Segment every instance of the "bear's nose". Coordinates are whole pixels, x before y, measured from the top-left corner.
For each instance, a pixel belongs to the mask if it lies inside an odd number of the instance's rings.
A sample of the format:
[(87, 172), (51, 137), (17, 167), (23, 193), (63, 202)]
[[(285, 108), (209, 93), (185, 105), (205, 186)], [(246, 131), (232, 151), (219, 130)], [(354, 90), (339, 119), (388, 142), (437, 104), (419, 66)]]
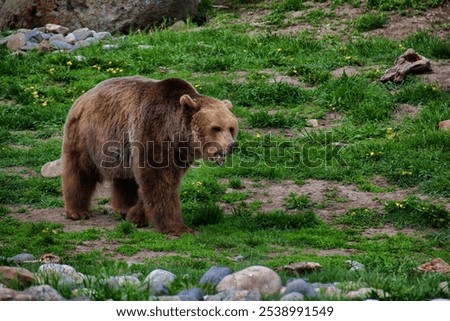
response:
[(229, 153), (233, 153), (238, 147), (239, 146), (238, 142), (234, 142), (228, 146), (228, 149)]

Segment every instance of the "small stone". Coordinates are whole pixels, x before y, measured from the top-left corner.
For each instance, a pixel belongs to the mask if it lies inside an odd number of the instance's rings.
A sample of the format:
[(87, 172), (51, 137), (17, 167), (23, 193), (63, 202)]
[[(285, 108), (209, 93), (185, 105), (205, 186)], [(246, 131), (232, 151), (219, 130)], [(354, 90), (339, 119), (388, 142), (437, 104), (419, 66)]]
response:
[(324, 293), (326, 296), (331, 297), (340, 298), (342, 293), (342, 291), (338, 288), (335, 286), (328, 286), (330, 287), (326, 287)]
[(105, 50), (109, 50), (118, 49), (119, 47), (119, 45), (106, 44), (105, 46), (104, 44), (102, 48)]
[(16, 51), (20, 50), (20, 48), (26, 45), (26, 38), (24, 33), (16, 33), (16, 34), (9, 38), (8, 42), (7, 43), (7, 48), (12, 51)]
[(65, 35), (69, 32), (69, 29), (60, 25), (54, 24), (46, 24), (45, 28), (47, 32), (60, 34)]
[(385, 293), (383, 290), (366, 287), (357, 290), (348, 292), (345, 296), (346, 297), (350, 299), (360, 299), (365, 298), (372, 294), (372, 293), (376, 293), (377, 297), (384, 298), (389, 296), (389, 294)]
[(47, 52), (52, 51), (52, 48), (47, 40), (43, 40), (43, 41), (39, 43), (38, 48), (39, 51), (42, 52)]
[(74, 46), (64, 41), (55, 40), (51, 40), (50, 43), (51, 46), (56, 49), (68, 50), (72, 50)]
[(437, 298), (432, 300), (430, 301), (450, 301), (450, 299), (441, 298)]
[(93, 32), (91, 30), (87, 30), (85, 31), (74, 31), (73, 33), (77, 41), (86, 40), (88, 38), (93, 37)]
[(65, 300), (58, 291), (57, 291), (52, 287), (48, 285), (41, 285), (39, 286), (34, 286), (29, 288), (22, 292), (24, 294), (30, 295), (32, 299), (32, 300), (39, 301), (61, 301)]
[(76, 61), (77, 61), (81, 62), (86, 60), (86, 59), (85, 57), (81, 55), (78, 55), (74, 57)]
[(16, 280), (23, 284), (27, 284), (31, 283), (36, 280), (34, 274), (29, 271), (26, 269), (22, 268), (5, 266), (1, 266), (0, 269), (0, 281), (8, 285), (11, 281)]
[(19, 29), (15, 32), (27, 34), (25, 33), (32, 31), (32, 29), (25, 28), (21, 28)]
[(346, 260), (346, 263), (349, 268), (350, 268), (349, 271), (360, 271), (365, 269), (365, 266), (361, 263), (356, 261), (350, 260)]
[(203, 295), (202, 291), (198, 288), (191, 288), (193, 289), (185, 290), (181, 291), (178, 295), (181, 301), (203, 301)]
[(233, 257), (232, 261), (233, 260), (235, 262), (240, 262), (244, 260), (245, 258), (244, 256), (240, 255)]
[(112, 37), (110, 32), (98, 32), (97, 34), (95, 31), (93, 37), (97, 40), (105, 40), (103, 39), (111, 38)]
[(65, 36), (64, 41), (73, 45), (74, 44), (76, 43), (77, 39), (75, 35), (73, 34), (75, 33), (69, 33), (69, 34)]
[(446, 281), (439, 283), (439, 287), (444, 293), (448, 294), (449, 292), (449, 282), (444, 282)]
[(283, 296), (280, 300), (281, 301), (303, 301), (304, 299), (304, 295), (300, 293), (296, 292), (292, 292)]
[(81, 47), (86, 47), (90, 46), (95, 43), (99, 41), (97, 40), (96, 39), (92, 37), (93, 38), (88, 38), (84, 40), (77, 41), (75, 45), (79, 45)]
[(0, 288), (0, 301), (7, 301), (14, 300), (18, 293), (18, 292), (12, 289), (6, 288)]
[(231, 269), (227, 267), (222, 267), (214, 266), (208, 270), (201, 278), (199, 282), (200, 286), (208, 283), (214, 285), (212, 286), (216, 286), (225, 276), (232, 274), (232, 270)]
[(35, 50), (39, 48), (39, 47), (38, 43), (36, 43), (28, 41), (25, 45), (24, 47), (23, 45), (20, 49), (23, 51)]
[(80, 33), (90, 31), (90, 29), (86, 27), (82, 27), (82, 28), (77, 29), (72, 32), (74, 33)]
[(208, 296), (206, 297), (206, 301), (260, 301), (261, 299), (261, 295), (258, 291), (238, 290), (229, 290), (231, 291), (227, 291), (221, 292), (215, 295)]
[(155, 46), (147, 45), (138, 45), (138, 49), (144, 49), (146, 50), (155, 48), (153, 47)]
[(72, 267), (68, 265), (53, 263), (47, 263), (49, 264), (44, 264), (39, 267), (38, 272), (39, 276), (46, 278), (58, 278), (60, 284), (67, 285), (79, 284), (83, 283), (84, 279), (85, 279), (83, 275), (79, 273)]
[(27, 253), (22, 253), (7, 259), (10, 262), (16, 263), (18, 264), (23, 263), (29, 261), (34, 261), (35, 259), (34, 255)]
[(234, 290), (239, 290), (258, 291), (262, 295), (267, 295), (278, 294), (281, 288), (281, 280), (277, 273), (267, 267), (261, 266), (252, 266), (224, 277), (216, 287), (216, 291), (220, 292)]
[(55, 41), (60, 41), (65, 42), (65, 37), (61, 34), (53, 34), (49, 39), (50, 42)]
[(27, 42), (29, 41), (34, 43), (38, 43), (45, 39), (44, 38), (41, 31), (35, 30), (33, 30), (26, 33), (25, 32), (25, 37)]
[(444, 131), (448, 131), (450, 134), (450, 120), (443, 120), (445, 121), (440, 121), (439, 124), (439, 129)]
[(141, 284), (139, 280), (136, 276), (113, 276), (105, 280), (105, 284), (111, 289), (115, 290), (119, 290), (121, 287), (128, 286), (138, 288)]
[(449, 274), (450, 272), (450, 265), (446, 262), (439, 258), (436, 258), (424, 264), (420, 265), (417, 269), (419, 272), (426, 273), (430, 272), (437, 273)]
[(62, 164), (61, 159), (57, 159), (57, 160), (46, 163), (41, 169), (41, 175), (44, 177), (56, 177), (61, 176), (62, 172)]
[(291, 293), (295, 292), (300, 293), (305, 295), (311, 291), (312, 287), (308, 282), (303, 279), (294, 279), (286, 285), (286, 288), (284, 293), (285, 295)]
[(170, 26), (170, 29), (173, 30), (178, 31), (186, 28), (187, 26), (187, 25), (184, 21), (180, 20), (176, 22)]
[(165, 294), (169, 293), (167, 287), (176, 279), (176, 275), (168, 271), (158, 269), (153, 271), (145, 278), (143, 283), (145, 284), (149, 284), (151, 292), (157, 295)]
[(309, 127), (318, 127), (319, 125), (318, 120), (316, 119), (308, 119), (306, 125)]

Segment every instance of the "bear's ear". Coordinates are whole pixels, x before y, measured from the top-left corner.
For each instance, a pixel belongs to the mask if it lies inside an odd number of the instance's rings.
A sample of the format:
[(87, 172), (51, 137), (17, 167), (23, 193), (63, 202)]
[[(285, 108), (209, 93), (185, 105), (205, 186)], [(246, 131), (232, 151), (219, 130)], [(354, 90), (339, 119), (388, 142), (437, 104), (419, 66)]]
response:
[(180, 104), (184, 107), (192, 110), (193, 111), (198, 111), (200, 108), (199, 104), (195, 101), (187, 94), (184, 94), (180, 99)]
[(233, 106), (232, 105), (231, 101), (227, 100), (223, 100), (223, 102), (228, 109), (231, 110)]

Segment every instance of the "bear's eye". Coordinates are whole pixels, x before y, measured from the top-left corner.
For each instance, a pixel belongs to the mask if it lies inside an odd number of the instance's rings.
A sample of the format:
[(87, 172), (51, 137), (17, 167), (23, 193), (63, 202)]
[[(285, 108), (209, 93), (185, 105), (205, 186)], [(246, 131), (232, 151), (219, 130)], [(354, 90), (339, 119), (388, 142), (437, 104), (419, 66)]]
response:
[(235, 130), (235, 128), (234, 127), (230, 127), (229, 130), (231, 134), (234, 134)]
[(213, 132), (216, 133), (220, 132), (221, 130), (222, 129), (218, 126), (213, 126), (212, 129)]

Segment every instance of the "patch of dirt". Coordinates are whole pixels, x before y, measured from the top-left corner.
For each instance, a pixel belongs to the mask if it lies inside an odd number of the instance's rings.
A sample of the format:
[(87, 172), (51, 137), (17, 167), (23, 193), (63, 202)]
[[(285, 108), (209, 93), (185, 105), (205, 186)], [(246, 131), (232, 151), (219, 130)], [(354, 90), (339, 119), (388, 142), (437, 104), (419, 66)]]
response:
[(390, 236), (394, 236), (400, 233), (405, 234), (411, 236), (418, 236), (419, 232), (413, 229), (409, 228), (398, 229), (392, 226), (388, 225), (387, 225), (380, 228), (368, 228), (360, 235), (369, 237), (373, 236), (380, 235), (380, 234)]
[(406, 117), (414, 118), (420, 111), (419, 107), (413, 105), (407, 104), (400, 104), (394, 113), (394, 118), (397, 122), (401, 123)]
[(327, 256), (333, 256), (337, 255), (342, 256), (350, 256), (358, 252), (357, 251), (356, 249), (328, 249), (324, 250), (310, 249), (306, 249), (302, 251), (308, 254), (312, 254), (316, 255), (320, 257)]
[(12, 166), (14, 167), (10, 167), (0, 168), (0, 172), (6, 173), (9, 174), (15, 174), (25, 178), (34, 177), (32, 176), (37, 176), (40, 174), (35, 171), (34, 170), (24, 166)]
[[(373, 192), (366, 192), (359, 190), (357, 186), (353, 184), (345, 185), (339, 182), (309, 179), (302, 185), (298, 185), (292, 181), (284, 181), (275, 183), (268, 181), (262, 181), (254, 182), (250, 180), (243, 180), (244, 188), (239, 191), (245, 192), (249, 195), (245, 201), (247, 203), (260, 202), (260, 211), (264, 212), (268, 212), (281, 209), (285, 211), (284, 202), (291, 192), (300, 195), (308, 195), (311, 199), (313, 203), (321, 205), (315, 209), (316, 214), (326, 222), (330, 222), (336, 217), (345, 213), (352, 208), (367, 208), (379, 210), (383, 209), (385, 201), (402, 200), (408, 196), (416, 193), (415, 189), (398, 189), (394, 191), (377, 193)], [(220, 204), (224, 209), (227, 214), (233, 210), (234, 206), (229, 204)], [(225, 192), (230, 192), (235, 190), (229, 189)], [(388, 185), (387, 181), (382, 184)]]
[[(421, 79), (431, 84), (436, 84), (442, 88), (445, 92), (450, 92), (450, 63), (445, 61), (431, 61), (431, 65), (434, 72), (424, 74), (416, 75)], [(449, 16), (450, 18), (450, 11)]]
[(94, 240), (86, 241), (81, 244), (76, 246), (75, 250), (71, 251), (70, 254), (88, 253), (94, 250), (101, 250), (105, 254), (109, 256), (114, 259), (126, 261), (129, 264), (136, 264), (143, 263), (147, 259), (151, 259), (160, 257), (173, 256), (180, 255), (175, 252), (165, 252), (153, 251), (144, 249), (132, 255), (125, 255), (121, 254), (116, 251), (121, 244), (117, 242), (111, 241), (102, 238), (98, 240)]
[(413, 16), (400, 15), (393, 13), (389, 13), (389, 20), (387, 24), (384, 28), (377, 29), (367, 32), (368, 35), (373, 36), (384, 36), (389, 38), (398, 40), (406, 38), (411, 34), (423, 30), (431, 30), (432, 34), (441, 38), (447, 37), (449, 33), (449, 29), (448, 25), (450, 14), (450, 2), (447, 1), (439, 7), (427, 10), (426, 12), (421, 12)]

